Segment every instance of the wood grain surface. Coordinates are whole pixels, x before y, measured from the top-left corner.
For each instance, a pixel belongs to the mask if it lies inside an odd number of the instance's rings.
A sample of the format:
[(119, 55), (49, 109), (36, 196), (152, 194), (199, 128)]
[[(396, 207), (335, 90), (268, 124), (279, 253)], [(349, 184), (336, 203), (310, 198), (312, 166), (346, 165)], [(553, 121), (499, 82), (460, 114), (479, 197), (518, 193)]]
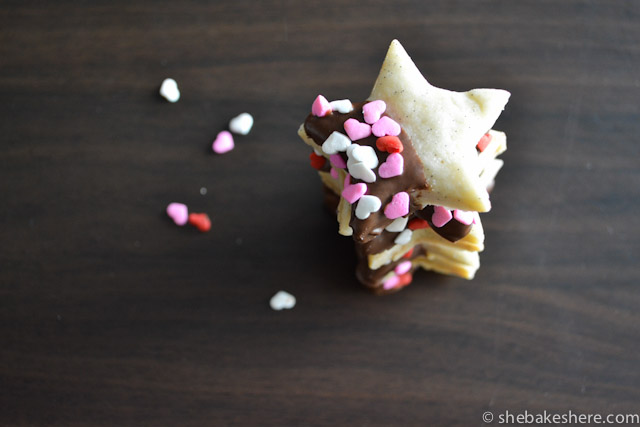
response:
[[(212, 426), (235, 425), (319, 426), (381, 425), (483, 426), (482, 413), (520, 412), (640, 414), (640, 266), (640, 148), (640, 3), (623, 1), (441, 1), (311, 2), (238, 0), (210, 2), (50, 2), (2, 1), (0, 9), (0, 426)], [(355, 281), (352, 241), (337, 235), (337, 222), (323, 211), (320, 183), (308, 163), (309, 150), (295, 135), (316, 94), (361, 101), (368, 96), (391, 39), (398, 38), (427, 77), (437, 86), (458, 90), (489, 86), (511, 90), (512, 98), (495, 128), (507, 131), (509, 146), (492, 200), (493, 210), (484, 216), (486, 247), (476, 280), (468, 281), (421, 272), (406, 290), (384, 298), (371, 295)], [(219, 157), (210, 152), (211, 141), (233, 116), (246, 110), (255, 116), (254, 131), (236, 139), (236, 150)], [(194, 212), (208, 212), (214, 222), (210, 234), (174, 226), (163, 211), (172, 200), (187, 203)], [(280, 288), (297, 296), (298, 304), (292, 311), (272, 312), (267, 301)], [(164, 77), (176, 78), (183, 94), (176, 105), (165, 102), (156, 93)]]

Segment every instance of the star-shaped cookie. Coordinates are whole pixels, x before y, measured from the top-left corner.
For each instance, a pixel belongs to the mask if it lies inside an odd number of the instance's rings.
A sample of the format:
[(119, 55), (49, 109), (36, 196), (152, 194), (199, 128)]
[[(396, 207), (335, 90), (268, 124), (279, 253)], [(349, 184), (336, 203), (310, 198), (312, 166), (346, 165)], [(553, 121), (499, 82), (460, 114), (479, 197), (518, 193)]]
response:
[(415, 149), (422, 161), (429, 190), (421, 192), (417, 201), (423, 205), (439, 205), (454, 209), (483, 212), (490, 210), (490, 202), (484, 181), (480, 179), (481, 167), (476, 146), (481, 137), (491, 129), (510, 97), (509, 91), (495, 89), (476, 89), (466, 92), (455, 92), (435, 87), (426, 80), (398, 41), (394, 39), (390, 46), (369, 100), (384, 100), (387, 106), (386, 113), (401, 125), (410, 138)]

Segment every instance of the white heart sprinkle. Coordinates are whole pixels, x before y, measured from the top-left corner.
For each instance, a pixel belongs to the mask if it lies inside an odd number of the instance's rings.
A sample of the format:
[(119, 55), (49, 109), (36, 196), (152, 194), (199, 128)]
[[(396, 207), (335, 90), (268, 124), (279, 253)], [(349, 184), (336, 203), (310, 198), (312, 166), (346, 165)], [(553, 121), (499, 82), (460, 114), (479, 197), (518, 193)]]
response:
[(352, 102), (348, 99), (344, 99), (340, 100), (335, 100), (330, 102), (329, 104), (331, 108), (333, 111), (337, 111), (344, 114), (353, 111), (353, 107)]
[(178, 88), (177, 83), (174, 79), (168, 78), (163, 81), (159, 91), (160, 95), (164, 97), (168, 101), (173, 103), (177, 102), (180, 98), (180, 92)]
[(372, 183), (376, 181), (376, 177), (375, 173), (362, 162), (353, 162), (349, 161), (347, 165), (348, 166), (348, 170), (351, 176), (357, 179), (360, 179), (368, 183)]
[(347, 154), (350, 161), (356, 162), (360, 162), (364, 163), (367, 168), (372, 169), (376, 168), (378, 166), (379, 162), (378, 158), (373, 147), (369, 146), (362, 146), (358, 144), (352, 144), (347, 150)]
[(404, 230), (408, 221), (408, 217), (401, 217), (396, 219), (385, 228), (385, 230), (392, 232), (400, 232)]
[(229, 125), (229, 129), (233, 132), (237, 134), (246, 135), (250, 132), (254, 123), (254, 120), (251, 114), (245, 112), (231, 119)]
[(345, 151), (351, 144), (351, 140), (345, 135), (336, 131), (334, 131), (324, 142), (322, 145), (322, 149), (325, 153), (330, 155)]
[(381, 201), (378, 197), (370, 195), (363, 195), (359, 200), (355, 212), (356, 218), (363, 220), (368, 218), (372, 212), (376, 212), (380, 209), (381, 205)]
[(400, 233), (396, 238), (394, 241), (395, 244), (403, 245), (410, 242), (412, 235), (412, 230), (408, 229), (406, 229)]
[(279, 311), (283, 309), (289, 309), (293, 308), (296, 304), (296, 298), (292, 295), (285, 291), (281, 290), (274, 295), (270, 300), (270, 305), (273, 310)]
[(314, 150), (315, 154), (319, 156), (323, 156), (325, 154), (322, 152), (323, 151), (316, 148), (314, 148)]

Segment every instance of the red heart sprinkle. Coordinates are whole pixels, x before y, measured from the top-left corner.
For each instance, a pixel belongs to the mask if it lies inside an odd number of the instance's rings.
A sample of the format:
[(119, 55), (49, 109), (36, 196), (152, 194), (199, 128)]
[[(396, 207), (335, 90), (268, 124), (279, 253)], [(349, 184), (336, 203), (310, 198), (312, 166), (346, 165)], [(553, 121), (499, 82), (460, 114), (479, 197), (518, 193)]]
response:
[(309, 157), (310, 158), (310, 162), (312, 167), (317, 170), (321, 170), (325, 164), (327, 162), (326, 161), (325, 157), (318, 155), (314, 152), (312, 152)]
[(414, 250), (414, 248), (412, 248), (402, 256), (404, 257), (402, 258), (410, 259), (413, 254)]
[(377, 139), (376, 143), (376, 147), (381, 151), (385, 151), (389, 153), (399, 153), (403, 151), (403, 146), (401, 140), (396, 136), (384, 136)]
[(412, 274), (410, 273), (405, 273), (399, 276), (398, 277), (399, 281), (396, 287), (399, 288), (399, 287), (403, 287), (411, 283), (412, 281)]
[(492, 136), (488, 133), (486, 133), (480, 140), (477, 145), (477, 149), (481, 152), (483, 152), (492, 140)]
[(410, 230), (416, 230), (425, 228), (429, 228), (429, 225), (427, 221), (423, 219), (419, 218), (413, 218), (413, 219), (409, 221), (408, 225), (407, 225)]
[(196, 227), (199, 231), (204, 232), (208, 232), (211, 228), (211, 223), (210, 219), (206, 213), (190, 213), (188, 219), (190, 224)]

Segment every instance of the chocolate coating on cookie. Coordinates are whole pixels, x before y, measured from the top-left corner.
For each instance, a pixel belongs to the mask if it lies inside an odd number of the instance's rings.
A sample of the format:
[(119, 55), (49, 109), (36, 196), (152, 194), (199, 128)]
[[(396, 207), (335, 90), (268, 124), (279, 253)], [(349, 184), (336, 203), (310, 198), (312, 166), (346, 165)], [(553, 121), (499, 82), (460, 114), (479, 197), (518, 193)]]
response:
[[(424, 175), (422, 162), (415, 151), (407, 134), (403, 130), (399, 136), (404, 148), (402, 154), (404, 161), (404, 172), (399, 176), (388, 178), (382, 178), (378, 176), (375, 182), (367, 184), (368, 189), (367, 194), (374, 195), (380, 199), (384, 208), (392, 199), (394, 194), (404, 191), (410, 195), (419, 190), (425, 190), (429, 188)], [(308, 116), (304, 124), (305, 131), (318, 145), (322, 145), (332, 132), (336, 131), (344, 133), (344, 122), (353, 117), (360, 122), (364, 122), (362, 107), (367, 102), (353, 103), (354, 110), (345, 114), (335, 112), (324, 117)], [(374, 212), (367, 219), (359, 220), (353, 213), (350, 225), (353, 230), (353, 237), (356, 242), (368, 242), (378, 237), (381, 234), (373, 231), (377, 229), (383, 229), (393, 221), (387, 218), (381, 208), (378, 212)], [(360, 145), (373, 147), (381, 164), (385, 162), (390, 153), (379, 151), (376, 147), (377, 136), (372, 135), (354, 142)], [(351, 177), (352, 183), (365, 182)], [(346, 154), (341, 153), (345, 161), (347, 160)], [(415, 204), (411, 203), (412, 209)]]

